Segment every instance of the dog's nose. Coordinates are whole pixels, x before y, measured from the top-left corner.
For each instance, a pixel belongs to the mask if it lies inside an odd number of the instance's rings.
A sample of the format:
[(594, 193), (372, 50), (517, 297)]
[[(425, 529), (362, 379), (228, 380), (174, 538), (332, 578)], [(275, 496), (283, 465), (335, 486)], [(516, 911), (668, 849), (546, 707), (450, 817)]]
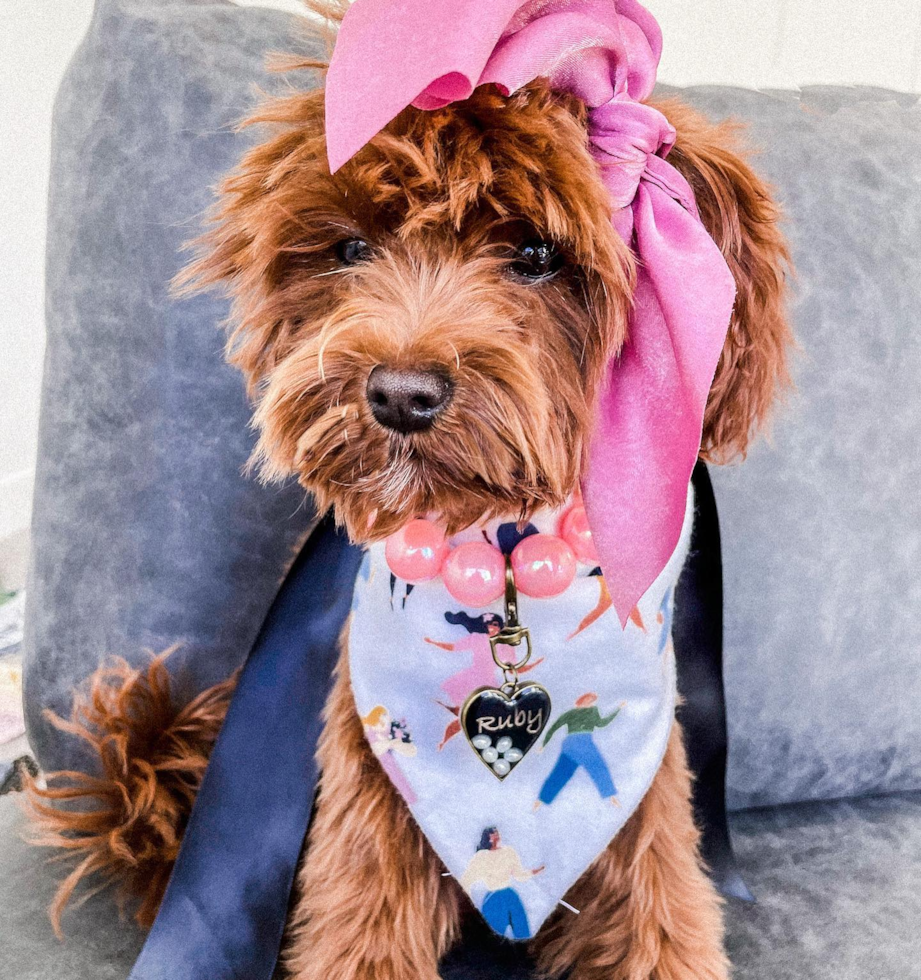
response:
[(449, 378), (437, 371), (392, 369), (381, 365), (373, 369), (368, 380), (366, 396), (375, 419), (382, 425), (401, 433), (422, 431), (429, 428), (450, 401), (453, 385)]

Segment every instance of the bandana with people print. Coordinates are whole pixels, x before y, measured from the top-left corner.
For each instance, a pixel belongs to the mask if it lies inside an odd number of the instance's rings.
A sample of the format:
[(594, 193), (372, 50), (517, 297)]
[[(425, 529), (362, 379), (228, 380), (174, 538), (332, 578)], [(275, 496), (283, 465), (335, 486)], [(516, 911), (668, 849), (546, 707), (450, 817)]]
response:
[[(461, 729), (461, 709), (472, 691), (503, 683), (488, 642), (504, 624), (502, 599), (482, 608), (466, 608), (450, 595), (441, 577), (411, 585), (395, 576), (386, 562), (384, 542), (372, 546), (366, 555), (356, 585), (349, 635), (349, 664), (355, 700), (370, 746), (436, 852), (496, 932), (514, 939), (529, 939), (635, 810), (660, 767), (672, 725), (676, 698), (674, 657), (670, 636), (674, 589), (687, 555), (693, 516), (693, 494), (689, 489), (681, 538), (667, 565), (636, 606), (622, 630), (598, 567), (582, 563), (568, 589), (552, 599), (519, 595), (520, 621), (530, 630), (534, 652), (519, 682), (540, 684), (551, 695), (550, 715), (535, 745), (501, 781), (488, 769), (516, 749), (500, 731), (476, 748)], [(554, 533), (560, 514), (542, 512), (525, 529), (495, 521), (459, 534), (449, 544), (484, 539), (506, 551), (528, 533)]]

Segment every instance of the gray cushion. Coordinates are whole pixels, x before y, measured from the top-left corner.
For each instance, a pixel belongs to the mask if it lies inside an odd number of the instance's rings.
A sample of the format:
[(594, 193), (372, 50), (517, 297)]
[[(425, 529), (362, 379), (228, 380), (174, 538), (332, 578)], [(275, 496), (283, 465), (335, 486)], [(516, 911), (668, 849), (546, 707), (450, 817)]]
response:
[[(816, 803), (735, 814), (731, 824), (742, 871), (759, 900), (754, 906), (732, 899), (727, 907), (728, 948), (736, 980), (920, 980), (921, 972), (917, 954), (917, 923), (921, 918), (921, 891), (917, 887), (917, 869), (921, 861), (921, 794), (852, 801)], [(140, 948), (143, 937), (131, 924), (120, 924), (110, 898), (99, 896), (63, 919), (68, 941), (62, 944), (54, 939), (44, 911), (52, 895), (55, 872), (36, 849), (29, 849), (18, 839), (24, 827), (10, 797), (0, 798), (0, 956), (0, 977), (24, 980), (124, 980)], [(497, 975), (486, 967), (483, 978)], [(444, 970), (445, 980), (452, 980), (452, 971)]]
[(785, 208), (796, 268), (794, 319), (802, 354), (795, 361), (796, 392), (776, 417), (773, 446), (761, 441), (743, 466), (713, 470), (723, 532), (726, 587), (726, 675), (730, 736), (729, 801), (734, 807), (921, 788), (921, 669), (921, 574), (921, 456), (917, 450), (921, 406), (921, 286), (917, 244), (921, 239), (921, 112), (917, 97), (869, 89), (812, 88), (795, 95), (717, 88), (686, 90), (686, 97), (715, 118), (732, 115), (750, 123), (751, 141), (761, 149), (757, 166), (774, 183)]
[(921, 893), (917, 886), (918, 869), (921, 865), (921, 793), (843, 801), (826, 801), (736, 813), (730, 824), (743, 875), (758, 899), (755, 905), (733, 901), (728, 907), (727, 950), (734, 967), (733, 980), (917, 980), (921, 979), (917, 926), (921, 918)]
[(142, 661), (144, 649), (159, 650), (182, 640), (173, 667), (188, 693), (224, 677), (244, 659), (296, 545), (313, 519), (298, 489), (266, 489), (240, 473), (251, 447), (246, 399), (239, 374), (222, 363), (224, 302), (209, 298), (178, 302), (168, 299), (168, 282), (181, 266), (180, 245), (199, 230), (201, 214), (213, 200), (211, 187), (258, 134), (235, 135), (233, 126), (257, 100), (256, 83), (271, 87), (262, 67), (267, 50), (294, 50), (301, 44), (290, 15), (218, 2), (196, 3), (156, 0), (100, 0), (88, 34), (69, 68), (55, 107), (48, 252), (47, 343), (34, 522), (34, 546), (25, 655), (28, 720), (31, 739), (46, 769), (71, 765), (78, 745), (58, 737), (40, 718), (42, 707), (68, 710), (72, 688), (108, 653)]

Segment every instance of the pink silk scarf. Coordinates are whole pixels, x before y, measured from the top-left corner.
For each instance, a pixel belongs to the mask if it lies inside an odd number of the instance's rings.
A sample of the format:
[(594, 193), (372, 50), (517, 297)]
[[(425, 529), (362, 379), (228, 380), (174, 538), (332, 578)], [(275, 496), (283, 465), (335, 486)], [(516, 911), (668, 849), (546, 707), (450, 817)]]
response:
[(326, 116), (329, 163), (334, 173), (408, 105), (429, 111), (469, 97), (476, 87), (490, 82), (508, 95), (537, 78), (548, 78), (553, 89), (573, 94), (587, 104), (589, 144), (611, 198), (613, 223), (637, 257), (638, 277), (625, 347), (612, 361), (599, 399), (582, 480), (583, 496), (604, 576), (621, 624), (665, 566), (679, 541), (689, 480), (699, 452), (705, 406), (732, 313), (736, 287), (727, 264), (700, 221), (691, 187), (666, 158), (675, 140), (675, 131), (659, 111), (643, 102), (652, 94), (661, 51), (661, 33), (653, 16), (635, 0), (356, 0), (342, 22), (327, 81)]

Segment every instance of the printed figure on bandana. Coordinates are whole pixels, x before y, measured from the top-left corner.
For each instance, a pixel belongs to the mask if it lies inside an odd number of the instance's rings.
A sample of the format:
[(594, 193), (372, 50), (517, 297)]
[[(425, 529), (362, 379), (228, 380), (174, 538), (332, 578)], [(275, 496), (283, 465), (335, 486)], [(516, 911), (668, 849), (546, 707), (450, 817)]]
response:
[[(576, 628), (566, 639), (571, 640), (592, 625), (612, 607), (612, 600), (603, 576), (601, 567), (597, 566), (588, 573), (588, 577), (595, 577), (599, 585), (599, 599), (596, 607), (584, 617)], [(639, 607), (635, 606), (629, 615), (629, 621), (645, 633), (646, 629)]]
[(671, 603), (673, 589), (669, 588), (666, 592), (657, 615), (657, 620), (661, 628), (658, 650), (660, 656), (663, 652), (672, 641), (671, 633), (672, 619), (672, 601)]
[[(468, 696), (480, 687), (491, 687), (496, 684), (498, 668), (493, 658), (489, 638), (498, 634), (504, 624), (503, 618), (495, 613), (484, 613), (476, 617), (461, 611), (456, 613), (446, 612), (444, 617), (449, 624), (465, 626), (469, 635), (456, 643), (438, 642), (426, 636), (426, 642), (447, 651), (472, 654), (471, 665), (452, 675), (442, 683), (441, 688), (447, 698), (446, 702), (438, 702), (456, 717), (448, 723), (441, 742), (438, 747), (439, 751), (460, 731), (459, 713)], [(541, 663), (542, 658), (518, 672), (524, 673)]]
[(391, 719), (385, 707), (378, 705), (362, 718), (365, 734), (373, 752), (397, 789), (408, 804), (415, 804), (417, 797), (398, 764), (395, 755), (411, 758), (417, 754), (417, 747), (413, 742), (405, 720), (397, 721)]
[(487, 890), (480, 908), (482, 914), (492, 929), (504, 937), (511, 928), (512, 938), (520, 940), (530, 938), (531, 934), (526, 912), (518, 894), (511, 886), (513, 881), (523, 882), (543, 872), (544, 866), (529, 870), (523, 867), (518, 853), (511, 847), (502, 845), (498, 829), (493, 826), (483, 830), (477, 850), (460, 879), (460, 884), (469, 895), (476, 884), (484, 884)]
[(607, 765), (593, 740), (593, 732), (610, 724), (620, 712), (622, 704), (606, 717), (602, 717), (597, 707), (597, 694), (587, 692), (577, 699), (574, 707), (560, 716), (546, 733), (540, 751), (544, 749), (557, 731), (564, 726), (567, 730), (556, 765), (545, 780), (534, 804), (535, 811), (543, 804), (551, 804), (580, 768), (585, 770), (601, 796), (611, 800), (612, 804), (619, 806), (616, 788)]
[[(394, 602), (397, 582), (400, 581), (395, 574), (390, 573), (390, 608), (394, 611)], [(406, 609), (406, 604), (415, 586), (411, 583), (406, 582), (404, 585), (403, 595), (401, 601), (401, 608)]]
[(594, 568), (588, 573), (588, 577), (594, 577), (599, 585), (599, 599), (596, 607), (583, 618), (577, 627), (566, 639), (571, 640), (585, 629), (592, 625), (612, 607), (612, 600), (601, 570), (600, 566)]

